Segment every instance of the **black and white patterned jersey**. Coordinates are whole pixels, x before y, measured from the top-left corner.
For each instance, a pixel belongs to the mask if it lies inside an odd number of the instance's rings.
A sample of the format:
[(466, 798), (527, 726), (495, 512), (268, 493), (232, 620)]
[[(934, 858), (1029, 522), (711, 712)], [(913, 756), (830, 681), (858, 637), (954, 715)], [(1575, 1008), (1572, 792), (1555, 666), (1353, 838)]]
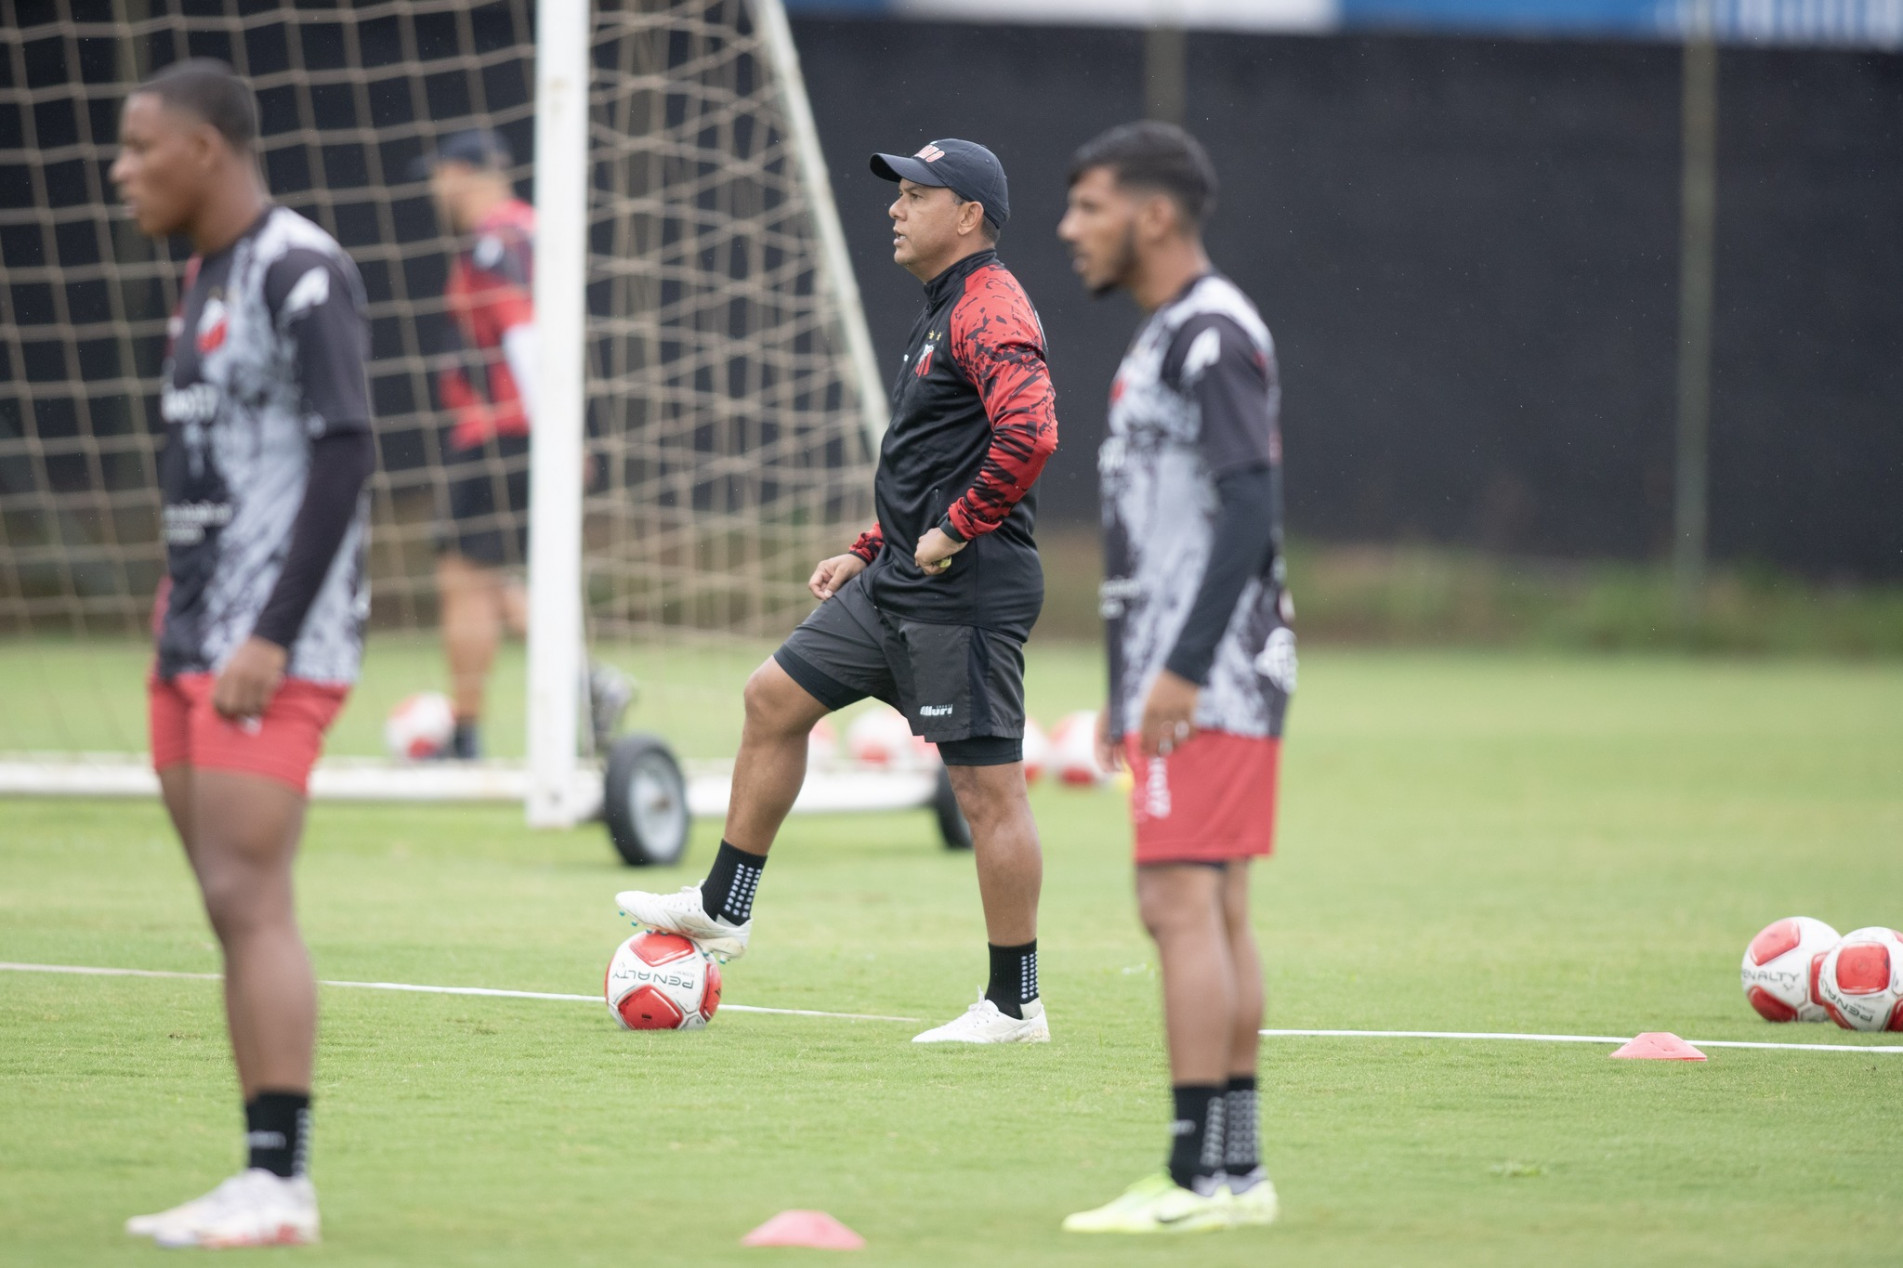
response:
[(1210, 559), (1218, 504), (1217, 481), (1230, 473), (1268, 467), (1277, 495), (1260, 513), (1272, 518), (1274, 548), (1247, 583), (1220, 638), (1196, 714), (1197, 727), (1255, 737), (1279, 735), (1296, 670), (1279, 546), (1280, 390), (1272, 338), (1252, 303), (1226, 278), (1208, 273), (1150, 316), (1125, 355), (1112, 389), (1108, 433), (1099, 454), (1106, 576), (1100, 596), (1110, 660), (1109, 729), (1113, 738), (1137, 729), (1145, 697), (1184, 629)]
[[(159, 466), (169, 581), (157, 633), (160, 677), (217, 670), (250, 635), (282, 572), (308, 479), (313, 441), (334, 433), (371, 427), (365, 369), (369, 349), (364, 288), (354, 264), (328, 233), (286, 208), (271, 208), (230, 247), (188, 265), (187, 287), (173, 321), (160, 403), (167, 434)], [(289, 651), (286, 675), (323, 682), (354, 683), (359, 670), (368, 597), (366, 563), (368, 499), (360, 495), (353, 520)]]

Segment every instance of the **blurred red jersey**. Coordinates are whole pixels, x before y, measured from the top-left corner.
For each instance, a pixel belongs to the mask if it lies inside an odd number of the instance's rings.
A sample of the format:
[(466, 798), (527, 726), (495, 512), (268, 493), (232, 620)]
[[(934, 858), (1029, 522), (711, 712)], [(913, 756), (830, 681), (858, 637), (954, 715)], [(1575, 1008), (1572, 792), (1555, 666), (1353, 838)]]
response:
[(512, 198), (491, 211), (476, 228), (474, 242), (454, 259), (446, 289), (446, 305), (463, 343), (465, 366), (445, 370), (439, 382), (444, 403), (456, 416), (451, 441), (459, 449), (477, 447), (495, 435), (527, 435), (531, 418), (522, 384), (505, 351), (505, 338), (511, 330), (533, 327), (532, 289), (534, 210), (528, 203)]

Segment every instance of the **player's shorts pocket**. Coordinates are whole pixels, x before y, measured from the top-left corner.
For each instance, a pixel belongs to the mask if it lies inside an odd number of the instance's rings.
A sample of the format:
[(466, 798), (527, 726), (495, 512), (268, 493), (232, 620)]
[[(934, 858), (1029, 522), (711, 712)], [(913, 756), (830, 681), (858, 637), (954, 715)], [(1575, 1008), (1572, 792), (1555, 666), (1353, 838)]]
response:
[(1022, 646), (1014, 639), (979, 627), (903, 621), (897, 623), (898, 640), (902, 646), (903, 664), (897, 666), (902, 706), (913, 732), (934, 743), (988, 736), (1022, 738), (1024, 722)]

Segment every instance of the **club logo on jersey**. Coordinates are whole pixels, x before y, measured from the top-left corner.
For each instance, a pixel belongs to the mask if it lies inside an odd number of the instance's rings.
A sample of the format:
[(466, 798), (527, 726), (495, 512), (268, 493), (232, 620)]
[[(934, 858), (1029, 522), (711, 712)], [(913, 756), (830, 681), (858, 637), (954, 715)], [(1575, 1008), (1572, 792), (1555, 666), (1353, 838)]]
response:
[(1212, 326), (1201, 332), (1193, 341), (1186, 354), (1182, 375), (1185, 385), (1195, 382), (1205, 370), (1216, 364), (1221, 355), (1221, 335), (1218, 329)]
[(931, 369), (935, 345), (928, 344), (923, 353), (920, 357), (914, 372), (917, 377), (922, 379), (928, 375)]
[(928, 143), (913, 156), (922, 159), (928, 163), (935, 162), (943, 157), (945, 152), (934, 144)]
[(228, 331), (228, 310), (222, 299), (215, 296), (207, 300), (198, 323), (196, 335), (196, 350), (202, 355), (209, 355), (224, 344)]

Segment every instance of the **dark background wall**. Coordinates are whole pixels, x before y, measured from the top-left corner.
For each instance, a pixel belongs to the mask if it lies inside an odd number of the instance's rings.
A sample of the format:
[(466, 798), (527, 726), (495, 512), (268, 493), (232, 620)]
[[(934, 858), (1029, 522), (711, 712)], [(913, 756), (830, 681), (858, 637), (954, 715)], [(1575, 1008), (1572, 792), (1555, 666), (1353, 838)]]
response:
[[(1208, 238), (1217, 263), (1256, 297), (1278, 339), (1285, 389), (1289, 517), (1294, 532), (1335, 540), (1425, 539), (1533, 554), (1659, 557), (1669, 548), (1675, 398), (1679, 189), (1679, 50), (1667, 45), (1366, 37), (1308, 38), (1199, 33), (1189, 37), (1189, 123), (1211, 149), (1226, 187)], [(1721, 59), (1719, 230), (1711, 475), (1713, 553), (1721, 559), (1774, 563), (1823, 576), (1903, 577), (1903, 57), (1836, 52), (1726, 50)], [(892, 189), (868, 174), (864, 156), (954, 134), (992, 145), (1012, 178), (1013, 219), (1000, 249), (1037, 302), (1049, 336), (1064, 439), (1041, 494), (1046, 521), (1094, 520), (1094, 456), (1109, 379), (1139, 316), (1128, 300), (1084, 297), (1055, 238), (1070, 151), (1098, 130), (1142, 113), (1142, 37), (1138, 32), (799, 19), (795, 32), (879, 355), (890, 367), (918, 302), (917, 284), (890, 262), (883, 210)]]

